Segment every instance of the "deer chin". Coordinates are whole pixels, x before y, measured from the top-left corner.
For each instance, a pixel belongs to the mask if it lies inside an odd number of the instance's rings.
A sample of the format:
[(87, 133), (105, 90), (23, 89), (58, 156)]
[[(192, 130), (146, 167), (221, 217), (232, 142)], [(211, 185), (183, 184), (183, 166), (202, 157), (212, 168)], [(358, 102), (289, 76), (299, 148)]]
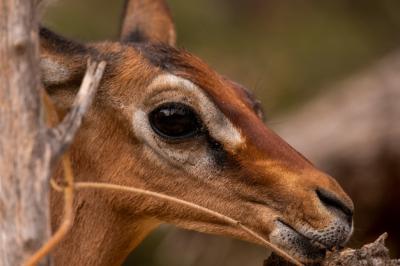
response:
[(298, 231), (291, 226), (279, 219), (277, 219), (275, 223), (276, 225), (275, 229), (271, 232), (270, 237), (270, 241), (287, 252), (292, 256), (300, 261), (304, 263), (314, 263), (323, 260), (325, 256), (328, 249), (326, 246), (314, 239), (308, 237)]
[(347, 225), (339, 220), (334, 220), (327, 228), (320, 230), (316, 230), (302, 225), (298, 230), (284, 221), (278, 218), (275, 222), (275, 227), (270, 236), (270, 241), (286, 251), (291, 255), (304, 263), (312, 263), (319, 262), (325, 258), (326, 251), (334, 249), (341, 248), (349, 239), (352, 233), (352, 226)]

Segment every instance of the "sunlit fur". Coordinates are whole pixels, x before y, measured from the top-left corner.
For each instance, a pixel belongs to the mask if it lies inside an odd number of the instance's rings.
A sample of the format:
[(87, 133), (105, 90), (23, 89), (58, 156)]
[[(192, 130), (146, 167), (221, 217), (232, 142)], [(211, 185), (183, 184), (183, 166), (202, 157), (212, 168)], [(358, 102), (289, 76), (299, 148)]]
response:
[[(103, 182), (143, 188), (173, 196), (204, 206), (238, 220), (264, 236), (300, 260), (305, 262), (322, 259), (326, 248), (343, 245), (350, 235), (352, 228), (351, 220), (352, 202), (334, 179), (319, 171), (308, 161), (264, 125), (255, 101), (245, 89), (215, 72), (198, 58), (185, 51), (173, 48), (165, 44), (108, 42), (85, 45), (69, 42), (44, 29), (41, 32), (41, 48), (43, 81), (61, 116), (68, 111), (83, 75), (87, 57), (108, 61), (107, 68), (93, 105), (89, 111), (71, 149), (74, 172), (77, 180)], [(223, 235), (257, 243), (253, 238), (236, 228), (195, 210), (143, 196), (121, 192), (82, 190), (77, 193), (74, 207), (76, 215), (72, 230), (55, 251), (55, 265), (119, 265), (146, 235), (162, 223), (171, 223), (180, 227), (208, 233)], [(183, 102), (191, 106), (201, 119), (206, 130), (204, 134), (184, 141), (168, 142), (152, 131), (146, 115), (161, 103), (169, 101)], [(63, 201), (60, 194), (52, 193), (52, 222), (54, 230), (61, 221)], [(316, 191), (321, 191), (336, 203), (322, 202)], [(62, 170), (58, 168), (54, 177), (62, 181)]]

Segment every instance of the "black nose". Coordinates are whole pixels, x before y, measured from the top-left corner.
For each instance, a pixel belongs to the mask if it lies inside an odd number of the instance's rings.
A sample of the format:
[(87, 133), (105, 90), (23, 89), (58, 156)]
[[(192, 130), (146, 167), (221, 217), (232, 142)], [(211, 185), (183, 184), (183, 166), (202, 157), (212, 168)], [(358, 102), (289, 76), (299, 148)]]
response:
[(343, 218), (351, 226), (352, 223), (353, 211), (352, 207), (347, 206), (344, 202), (340, 200), (337, 196), (332, 193), (320, 188), (316, 190), (317, 195), (321, 202), (330, 210), (334, 212), (339, 216)]

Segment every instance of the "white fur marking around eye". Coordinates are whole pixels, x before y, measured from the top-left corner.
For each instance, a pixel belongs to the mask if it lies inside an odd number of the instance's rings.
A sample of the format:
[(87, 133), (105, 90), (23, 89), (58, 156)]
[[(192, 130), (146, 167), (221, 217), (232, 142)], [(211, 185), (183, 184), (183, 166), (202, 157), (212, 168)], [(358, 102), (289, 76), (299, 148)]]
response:
[(211, 136), (221, 143), (226, 147), (234, 149), (241, 145), (244, 141), (244, 140), (240, 132), (231, 122), (216, 106), (208, 97), (203, 90), (190, 81), (171, 74), (163, 74), (154, 79), (148, 88), (151, 90), (156, 90), (164, 88), (171, 89), (182, 90), (181, 94), (190, 95), (190, 99), (194, 101), (193, 105), (208, 129)]

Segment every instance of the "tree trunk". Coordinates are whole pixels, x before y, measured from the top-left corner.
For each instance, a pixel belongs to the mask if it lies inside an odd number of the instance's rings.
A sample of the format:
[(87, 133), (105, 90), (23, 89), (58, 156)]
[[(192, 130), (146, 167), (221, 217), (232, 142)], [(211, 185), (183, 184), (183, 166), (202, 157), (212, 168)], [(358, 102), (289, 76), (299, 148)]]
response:
[(43, 112), (40, 98), (40, 84), (38, 64), (38, 25), (35, 8), (36, 2), (29, 0), (0, 0), (0, 137), (0, 264), (4, 266), (11, 266), (20, 265), (48, 239), (50, 233), (48, 199), (48, 183), (50, 160), (50, 146), (46, 141), (46, 128), (43, 121)]
[[(54, 240), (43, 247), (50, 235), (49, 202), (49, 180), (51, 172), (58, 160), (71, 144), (86, 112), (94, 98), (105, 67), (105, 62), (98, 63), (89, 60), (88, 67), (81, 86), (69, 113), (65, 116), (62, 122), (53, 128), (48, 128), (44, 121), (44, 113), (41, 100), (41, 90), (38, 45), (38, 26), (36, 10), (41, 0), (0, 0), (0, 266), (7, 266), (23, 265), (29, 259), (29, 263), (35, 265), (58, 243)], [(50, 262), (42, 260), (41, 266)]]

